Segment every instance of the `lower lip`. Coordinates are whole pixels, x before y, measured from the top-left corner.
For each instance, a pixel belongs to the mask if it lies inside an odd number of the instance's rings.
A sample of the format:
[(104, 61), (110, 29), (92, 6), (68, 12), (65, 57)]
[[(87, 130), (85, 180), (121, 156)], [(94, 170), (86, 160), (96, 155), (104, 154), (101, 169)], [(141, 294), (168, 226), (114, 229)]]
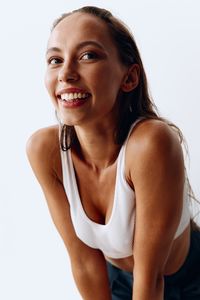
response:
[(64, 101), (60, 99), (59, 100), (59, 101), (63, 107), (68, 108), (77, 108), (85, 104), (87, 101), (89, 97), (82, 99), (77, 99), (74, 101), (70, 102)]

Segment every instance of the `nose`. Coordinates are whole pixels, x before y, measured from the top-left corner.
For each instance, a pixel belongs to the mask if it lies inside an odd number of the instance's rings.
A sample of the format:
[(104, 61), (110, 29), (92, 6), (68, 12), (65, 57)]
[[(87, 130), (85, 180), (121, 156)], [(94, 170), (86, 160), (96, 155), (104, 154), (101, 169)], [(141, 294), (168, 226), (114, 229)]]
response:
[(58, 77), (58, 81), (60, 82), (64, 82), (75, 81), (79, 79), (79, 77), (77, 69), (75, 65), (71, 62), (67, 62), (63, 64), (62, 67), (59, 72)]

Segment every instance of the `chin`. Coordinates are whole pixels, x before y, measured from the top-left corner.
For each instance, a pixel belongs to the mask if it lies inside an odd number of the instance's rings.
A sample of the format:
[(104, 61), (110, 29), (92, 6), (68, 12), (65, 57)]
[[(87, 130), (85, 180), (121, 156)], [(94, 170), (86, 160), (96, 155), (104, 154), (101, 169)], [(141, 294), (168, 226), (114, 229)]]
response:
[(78, 122), (74, 120), (70, 120), (66, 118), (61, 117), (60, 120), (61, 124), (63, 124), (64, 126), (64, 124), (68, 126), (74, 126), (79, 125), (79, 122)]

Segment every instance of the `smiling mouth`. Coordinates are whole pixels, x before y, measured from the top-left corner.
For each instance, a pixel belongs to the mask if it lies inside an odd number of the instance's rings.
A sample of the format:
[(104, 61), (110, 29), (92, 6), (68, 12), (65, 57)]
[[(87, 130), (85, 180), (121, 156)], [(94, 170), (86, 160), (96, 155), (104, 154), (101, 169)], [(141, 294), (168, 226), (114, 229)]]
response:
[(76, 102), (80, 100), (84, 100), (90, 96), (90, 94), (88, 93), (82, 93), (78, 92), (80, 93), (64, 93), (60, 95), (58, 95), (58, 99), (62, 101), (70, 103), (71, 102)]

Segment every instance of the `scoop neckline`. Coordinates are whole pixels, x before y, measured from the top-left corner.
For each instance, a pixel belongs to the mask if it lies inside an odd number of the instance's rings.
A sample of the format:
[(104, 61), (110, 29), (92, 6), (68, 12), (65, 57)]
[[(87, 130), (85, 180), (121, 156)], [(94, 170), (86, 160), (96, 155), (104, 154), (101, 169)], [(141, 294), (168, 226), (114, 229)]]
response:
[[(75, 174), (75, 170), (73, 162), (72, 157), (71, 149), (68, 149), (67, 154), (69, 158), (69, 161), (72, 172), (72, 177), (74, 188), (76, 199), (78, 199), (78, 204), (83, 218), (89, 223), (98, 228), (102, 228), (100, 229), (106, 228), (112, 223), (113, 217), (116, 207), (116, 192), (117, 188), (116, 184), (118, 181), (119, 174), (120, 158), (122, 154), (122, 151), (125, 151), (128, 140), (133, 128), (139, 121), (143, 119), (144, 118), (139, 118), (130, 126), (129, 131), (129, 132), (123, 144), (122, 145), (118, 155), (116, 159), (117, 163), (116, 173), (115, 182), (115, 188), (114, 192), (113, 201), (112, 211), (109, 219), (107, 223), (105, 224), (101, 224), (96, 222), (91, 219), (90, 218), (85, 211), (82, 204), (79, 192), (76, 178)], [(130, 188), (128, 184), (127, 182), (127, 186)]]
[(94, 221), (88, 216), (83, 207), (80, 195), (78, 188), (77, 182), (75, 174), (74, 164), (73, 163), (71, 149), (68, 150), (68, 153), (71, 167), (72, 173), (72, 177), (75, 193), (77, 201), (78, 199), (78, 204), (82, 215), (86, 221), (94, 226), (101, 228), (105, 228), (109, 226), (111, 224), (115, 210), (116, 206), (116, 184), (118, 180), (119, 172), (119, 163), (121, 154), (123, 149), (125, 145), (123, 144), (116, 159), (117, 165), (116, 170), (115, 183), (115, 187), (114, 192), (112, 209), (111, 214), (107, 223), (105, 224), (98, 223)]

